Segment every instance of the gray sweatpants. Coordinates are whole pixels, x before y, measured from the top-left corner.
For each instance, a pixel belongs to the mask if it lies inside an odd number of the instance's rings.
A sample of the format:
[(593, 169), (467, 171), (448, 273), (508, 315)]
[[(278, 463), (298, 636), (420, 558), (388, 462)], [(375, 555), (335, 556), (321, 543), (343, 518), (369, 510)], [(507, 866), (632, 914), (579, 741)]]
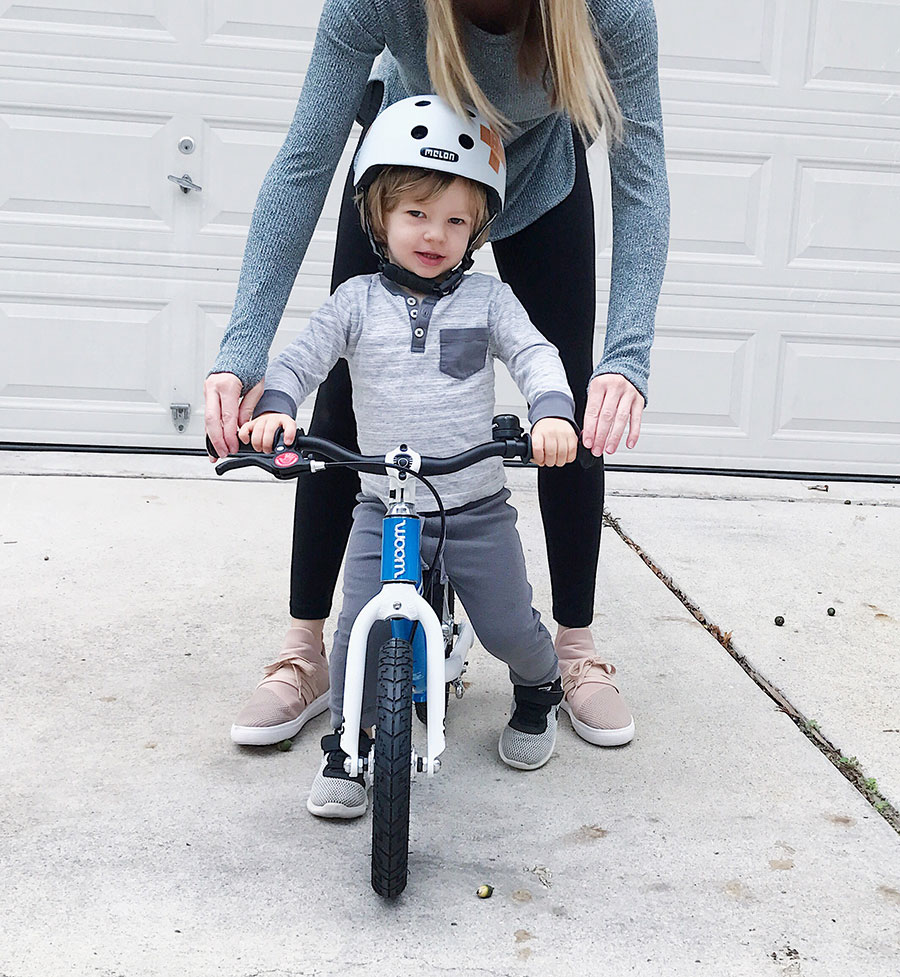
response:
[[(509, 491), (504, 491), (447, 516), (447, 530), (442, 559), (444, 577), (450, 580), (482, 645), (494, 656), (507, 664), (513, 684), (535, 686), (554, 681), (559, 674), (558, 661), (551, 638), (532, 605), (532, 589), (527, 580), (523, 551), (516, 527), (517, 511), (507, 503)], [(361, 608), (381, 590), (381, 538), (385, 508), (379, 500), (361, 499), (355, 508), (344, 570), (343, 601), (330, 661), (330, 699), (332, 727), (341, 727), (345, 667), (350, 629)], [(378, 650), (390, 636), (389, 622), (377, 622), (369, 635), (361, 724), (364, 728), (375, 724), (375, 694)], [(440, 517), (436, 515), (422, 519), (421, 548), (423, 561), (429, 566), (434, 557), (440, 530)]]

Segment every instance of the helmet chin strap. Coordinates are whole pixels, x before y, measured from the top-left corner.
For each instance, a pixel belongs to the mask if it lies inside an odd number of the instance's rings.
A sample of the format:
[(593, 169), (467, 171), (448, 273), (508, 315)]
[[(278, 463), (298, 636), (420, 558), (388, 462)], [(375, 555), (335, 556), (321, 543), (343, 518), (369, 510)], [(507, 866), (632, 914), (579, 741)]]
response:
[[(378, 259), (380, 272), (386, 278), (403, 287), (429, 295), (443, 297), (452, 293), (460, 284), (464, 276), (474, 264), (471, 244), (457, 266), (442, 276), (440, 280), (420, 276), (388, 260), (384, 250), (374, 238), (368, 219), (365, 219), (365, 228), (370, 244)], [(482, 236), (494, 221), (496, 214), (490, 216), (484, 225), (471, 240), (475, 241)]]
[(467, 251), (460, 263), (453, 269), (444, 275), (440, 280), (421, 277), (394, 263), (387, 260), (379, 254), (381, 275), (397, 284), (416, 291), (441, 297), (451, 294), (460, 284), (465, 274), (472, 266), (474, 262), (471, 252)]

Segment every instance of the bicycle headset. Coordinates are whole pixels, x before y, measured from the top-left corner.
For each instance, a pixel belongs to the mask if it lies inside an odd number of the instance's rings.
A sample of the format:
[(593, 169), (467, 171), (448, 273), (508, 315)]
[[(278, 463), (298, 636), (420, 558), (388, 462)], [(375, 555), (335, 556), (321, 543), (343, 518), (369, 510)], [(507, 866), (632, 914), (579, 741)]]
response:
[[(428, 294), (442, 297), (454, 292), (474, 262), (472, 244), (488, 229), (502, 209), (504, 203), (506, 180), (506, 161), (500, 137), (483, 116), (471, 107), (465, 107), (466, 117), (460, 117), (445, 100), (434, 94), (402, 99), (383, 110), (369, 127), (354, 161), (354, 190), (363, 194), (363, 223), (370, 243), (378, 259), (381, 273), (390, 280), (402, 286)], [(438, 281), (419, 276), (390, 261), (385, 249), (376, 241), (370, 225), (365, 195), (378, 173), (386, 166), (412, 167), (432, 170), (466, 178), (482, 185), (487, 190), (488, 218), (482, 227), (470, 237), (469, 246), (459, 264)]]

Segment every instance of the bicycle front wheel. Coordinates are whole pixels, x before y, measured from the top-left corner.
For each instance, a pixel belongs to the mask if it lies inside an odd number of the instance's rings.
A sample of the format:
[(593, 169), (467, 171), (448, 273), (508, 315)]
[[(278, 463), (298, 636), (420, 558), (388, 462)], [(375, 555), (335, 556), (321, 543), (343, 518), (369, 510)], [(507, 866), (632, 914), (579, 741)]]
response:
[(408, 641), (394, 638), (384, 643), (379, 654), (373, 771), (372, 886), (376, 893), (386, 898), (394, 898), (402, 892), (407, 882), (412, 741), (411, 720), (412, 688), (412, 649)]

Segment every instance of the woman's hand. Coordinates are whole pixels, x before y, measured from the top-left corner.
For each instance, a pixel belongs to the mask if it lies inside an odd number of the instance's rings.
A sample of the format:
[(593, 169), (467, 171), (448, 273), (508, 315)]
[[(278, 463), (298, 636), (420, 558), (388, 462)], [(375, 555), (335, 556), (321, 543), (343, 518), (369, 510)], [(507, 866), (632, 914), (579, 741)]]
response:
[(249, 420), (264, 390), (264, 380), (258, 383), (241, 399), (242, 384), (239, 378), (231, 373), (214, 373), (207, 378), (204, 385), (206, 431), (219, 459), (226, 457), (237, 452), (239, 447), (237, 433), (239, 427)]
[(282, 413), (274, 412), (264, 412), (257, 417), (247, 421), (242, 425), (238, 433), (241, 443), (250, 443), (257, 452), (269, 453), (273, 450), (274, 438), (279, 428), (283, 429), (285, 445), (293, 442), (296, 436), (297, 428), (295, 419)]
[(622, 375), (611, 373), (595, 377), (590, 383), (583, 427), (583, 443), (597, 457), (605, 452), (610, 454), (615, 453), (627, 424), (630, 429), (626, 443), (628, 448), (633, 448), (638, 441), (644, 404), (643, 397), (636, 387)]
[(562, 466), (574, 460), (576, 456), (577, 444), (577, 436), (573, 427), (569, 422), (560, 418), (546, 417), (537, 421), (531, 429), (532, 449), (533, 461), (540, 466)]

